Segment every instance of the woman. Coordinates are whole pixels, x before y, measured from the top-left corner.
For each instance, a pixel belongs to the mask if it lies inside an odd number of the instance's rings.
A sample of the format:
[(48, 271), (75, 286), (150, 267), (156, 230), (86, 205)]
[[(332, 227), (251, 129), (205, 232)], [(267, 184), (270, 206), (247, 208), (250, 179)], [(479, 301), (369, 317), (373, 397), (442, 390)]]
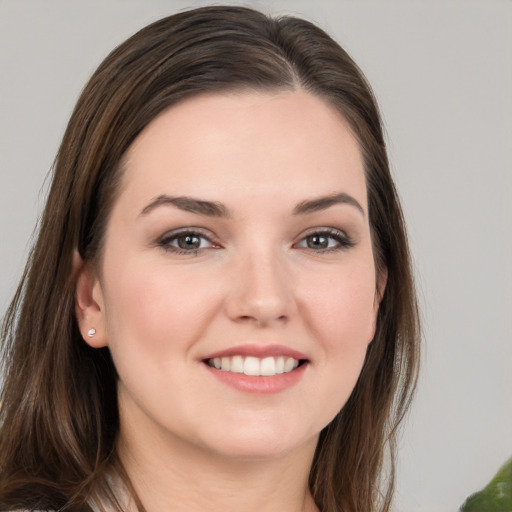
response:
[[(144, 28), (111, 53), (96, 71), (77, 102), (56, 160), (53, 179), (38, 238), (21, 284), (6, 316), (3, 332), (6, 374), (2, 400), (0, 503), (2, 510), (28, 509), (75, 510), (207, 510), (352, 511), (389, 510), (393, 487), (395, 434), (414, 390), (418, 363), (418, 318), (403, 219), (389, 169), (378, 111), (370, 89), (361, 72), (343, 50), (319, 28), (296, 18), (272, 19), (248, 8), (208, 7), (175, 15)], [(389, 465), (383, 466), (386, 449), (390, 449)]]

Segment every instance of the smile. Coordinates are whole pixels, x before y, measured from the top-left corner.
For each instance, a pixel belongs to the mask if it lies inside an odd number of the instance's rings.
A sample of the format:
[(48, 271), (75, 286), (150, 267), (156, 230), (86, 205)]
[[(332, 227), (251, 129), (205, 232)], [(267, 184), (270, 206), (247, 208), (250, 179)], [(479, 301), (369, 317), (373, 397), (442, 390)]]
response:
[(236, 390), (246, 393), (266, 395), (282, 392), (297, 385), (306, 373), (311, 361), (309, 355), (286, 345), (265, 345), (250, 343), (246, 343), (207, 354), (201, 359), (203, 366), (213, 378)]
[(262, 358), (252, 356), (232, 355), (234, 356), (217, 357), (209, 359), (206, 361), (209, 366), (217, 369), (223, 371), (244, 374), (250, 376), (272, 376), (291, 372), (299, 366), (300, 361), (294, 358), (290, 357), (279, 356), (275, 357), (271, 356)]

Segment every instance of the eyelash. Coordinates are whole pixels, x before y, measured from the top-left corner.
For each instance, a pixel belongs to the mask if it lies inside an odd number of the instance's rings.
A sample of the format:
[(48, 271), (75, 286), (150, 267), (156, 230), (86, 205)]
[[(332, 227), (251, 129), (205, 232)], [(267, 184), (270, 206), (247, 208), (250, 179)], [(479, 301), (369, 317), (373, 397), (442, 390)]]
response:
[[(200, 251), (210, 248), (219, 248), (221, 246), (212, 241), (210, 237), (199, 231), (192, 229), (185, 229), (178, 232), (170, 233), (165, 235), (158, 241), (158, 245), (165, 251), (180, 255), (198, 255)], [(321, 229), (310, 233), (306, 235), (294, 246), (303, 249), (310, 250), (317, 253), (327, 253), (345, 250), (352, 248), (355, 244), (353, 240), (343, 232), (335, 229)], [(187, 237), (200, 239), (200, 246), (193, 249), (185, 249), (171, 244), (174, 242), (178, 243), (179, 240)], [(315, 237), (327, 239), (328, 247), (318, 248), (313, 248), (307, 245), (307, 240)], [(201, 247), (205, 239), (209, 245), (208, 247)], [(329, 246), (333, 240), (334, 240), (334, 245)]]
[(331, 229), (323, 229), (309, 233), (300, 240), (299, 244), (306, 242), (314, 237), (329, 239), (334, 240), (335, 244), (334, 246), (324, 248), (316, 249), (306, 246), (298, 246), (305, 249), (309, 249), (315, 252), (322, 253), (326, 253), (346, 250), (354, 247), (355, 241), (342, 231), (330, 228)]
[[(158, 244), (164, 251), (182, 255), (197, 255), (202, 250), (206, 248), (201, 246), (205, 239), (210, 245), (210, 247), (216, 248), (220, 247), (211, 241), (210, 237), (194, 229), (185, 229), (180, 231), (164, 235), (158, 242)], [(190, 250), (171, 245), (172, 242), (177, 241), (181, 238), (185, 238), (187, 237), (196, 238), (201, 239), (200, 247)]]

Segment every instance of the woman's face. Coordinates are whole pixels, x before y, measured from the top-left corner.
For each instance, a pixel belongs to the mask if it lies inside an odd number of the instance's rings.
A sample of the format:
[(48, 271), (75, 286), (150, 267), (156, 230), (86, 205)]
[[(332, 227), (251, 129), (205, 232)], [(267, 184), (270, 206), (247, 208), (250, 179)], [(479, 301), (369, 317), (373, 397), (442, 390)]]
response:
[(363, 165), (359, 147), (345, 120), (323, 101), (302, 91), (205, 95), (187, 100), (161, 114), (138, 136), (125, 157), (122, 185), (108, 224), (99, 275), (79, 280), (77, 297), (92, 296), (87, 307), (78, 306), (82, 333), (95, 326), (97, 333), (87, 341), (95, 346), (108, 345), (118, 372), (121, 431), (140, 439), (161, 439), (229, 457), (276, 457), (304, 447), (314, 447), (319, 433), (344, 405), (356, 384), (375, 326), (378, 305)]

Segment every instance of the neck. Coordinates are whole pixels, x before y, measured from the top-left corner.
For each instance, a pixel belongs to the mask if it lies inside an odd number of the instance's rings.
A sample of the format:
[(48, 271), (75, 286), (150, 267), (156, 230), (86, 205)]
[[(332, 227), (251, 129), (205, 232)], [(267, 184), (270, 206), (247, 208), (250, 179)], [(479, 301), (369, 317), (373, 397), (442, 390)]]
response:
[(206, 510), (213, 512), (309, 512), (317, 511), (308, 486), (308, 476), (316, 444), (316, 438), (293, 452), (278, 457), (261, 459), (225, 456), (173, 438), (168, 434), (160, 438), (156, 436), (139, 443), (136, 435), (128, 430), (121, 428), (118, 450), (122, 462), (138, 496), (147, 512), (197, 512)]

